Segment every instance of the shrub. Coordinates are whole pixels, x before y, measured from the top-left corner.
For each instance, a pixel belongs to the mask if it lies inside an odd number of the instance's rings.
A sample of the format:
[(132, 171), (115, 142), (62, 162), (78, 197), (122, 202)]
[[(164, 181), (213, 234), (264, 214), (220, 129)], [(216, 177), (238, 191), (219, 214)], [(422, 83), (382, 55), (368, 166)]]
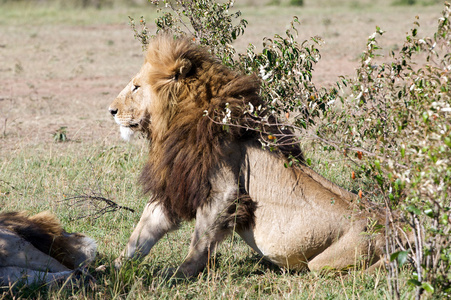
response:
[[(366, 177), (370, 183), (374, 200), (378, 194), (389, 210), (399, 208), (408, 219), (415, 237), (415, 245), (410, 249), (395, 250), (394, 240), (389, 240), (392, 276), (395, 276), (394, 265), (404, 263), (408, 253), (415, 268), (409, 283), (417, 287), (417, 299), (424, 290), (443, 296), (449, 296), (451, 291), (451, 273), (450, 269), (451, 249), (449, 242), (450, 229), (449, 220), (451, 205), (451, 87), (450, 79), (451, 55), (450, 4), (446, 4), (436, 32), (432, 38), (418, 38), (418, 21), (398, 53), (393, 52), (389, 61), (381, 64), (377, 63), (377, 37), (384, 33), (380, 28), (368, 39), (367, 50), (363, 54), (356, 78), (342, 81), (352, 91), (341, 98), (341, 107), (338, 111), (331, 109), (318, 130), (322, 138), (352, 152), (364, 153), (364, 160), (355, 160), (359, 167), (359, 176)], [(393, 294), (397, 294), (396, 280), (393, 280)]]

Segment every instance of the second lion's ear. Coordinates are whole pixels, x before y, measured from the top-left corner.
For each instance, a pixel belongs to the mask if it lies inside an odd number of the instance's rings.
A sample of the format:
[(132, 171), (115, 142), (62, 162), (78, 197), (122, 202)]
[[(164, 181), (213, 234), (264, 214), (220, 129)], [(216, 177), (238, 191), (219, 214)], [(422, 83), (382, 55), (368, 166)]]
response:
[(175, 80), (177, 80), (185, 78), (188, 73), (191, 69), (192, 65), (191, 61), (187, 59), (183, 59), (180, 63), (180, 65), (178, 69), (178, 73), (175, 76)]

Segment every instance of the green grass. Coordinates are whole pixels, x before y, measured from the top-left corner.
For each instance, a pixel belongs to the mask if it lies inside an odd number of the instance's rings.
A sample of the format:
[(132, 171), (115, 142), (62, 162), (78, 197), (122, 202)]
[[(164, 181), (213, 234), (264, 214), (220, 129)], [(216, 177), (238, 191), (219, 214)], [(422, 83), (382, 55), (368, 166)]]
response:
[[(98, 242), (99, 255), (91, 270), (103, 264), (110, 264), (123, 248), (134, 226), (137, 222), (146, 200), (140, 193), (136, 180), (146, 155), (146, 143), (139, 141), (133, 145), (103, 146), (73, 142), (58, 143), (19, 150), (1, 157), (0, 164), (0, 205), (2, 211), (15, 210), (27, 210), (33, 213), (48, 209), (58, 216), (68, 231), (80, 231), (92, 237)], [(187, 281), (166, 281), (160, 272), (166, 267), (177, 267), (187, 254), (194, 223), (190, 222), (182, 225), (181, 229), (166, 236), (153, 248), (149, 256), (139, 265), (128, 264), (119, 271), (109, 268), (105, 273), (93, 273), (98, 282), (94, 289), (79, 289), (49, 290), (37, 286), (16, 288), (14, 295), (27, 298), (43, 298), (62, 299), (70, 297), (103, 299), (107, 298), (152, 299), (237, 299), (349, 299), (353, 298), (368, 299), (388, 298), (389, 293), (384, 273), (369, 275), (358, 271), (345, 275), (334, 274), (298, 273), (277, 268), (263, 261), (236, 235), (227, 239), (212, 257), (209, 267), (197, 278)], [(67, 197), (97, 192), (121, 205), (136, 209), (135, 213), (121, 210), (99, 216), (76, 219), (81, 215), (96, 211), (95, 207), (86, 203), (70, 207)], [(350, 181), (338, 171), (335, 176), (338, 181)], [(347, 167), (335, 162), (334, 170), (343, 170)], [(6, 288), (1, 291), (6, 298), (13, 292)], [(326, 161), (312, 158), (315, 164)], [(403, 289), (404, 293), (410, 293), (409, 289)]]

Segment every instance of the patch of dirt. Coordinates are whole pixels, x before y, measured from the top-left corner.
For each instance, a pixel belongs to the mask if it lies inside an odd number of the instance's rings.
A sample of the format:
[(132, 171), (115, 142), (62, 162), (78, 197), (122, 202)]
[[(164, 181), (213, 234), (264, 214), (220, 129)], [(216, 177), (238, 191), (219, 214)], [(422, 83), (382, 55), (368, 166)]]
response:
[[(27, 25), (19, 26), (0, 24), (0, 153), (38, 144), (53, 142), (53, 133), (62, 127), (67, 127), (67, 136), (71, 141), (114, 143), (119, 141), (118, 129), (112, 120), (107, 110), (109, 104), (134, 74), (138, 71), (143, 60), (143, 53), (129, 26), (121, 24), (93, 26), (46, 25), (36, 26)], [(285, 32), (293, 15), (299, 15), (301, 22), (299, 42), (319, 34), (327, 42), (321, 48), (322, 58), (315, 68), (314, 81), (319, 85), (332, 85), (340, 75), (352, 76), (367, 38), (375, 29), (376, 24), (388, 31), (381, 40), (386, 51), (399, 48), (417, 13), (421, 13), (421, 29), (426, 33), (432, 32), (440, 15), (441, 6), (429, 7), (390, 8), (372, 13), (356, 10), (317, 10), (315, 14), (310, 10), (301, 8), (289, 9), (274, 15), (259, 16), (258, 8), (244, 7), (242, 11), (249, 24), (245, 34), (236, 46), (241, 53), (250, 42), (261, 48), (262, 37)]]
[(33, 33), (27, 37), (27, 28), (20, 32), (18, 28), (12, 28), (13, 33), (6, 35), (5, 46), (0, 50), (2, 63), (0, 71), (0, 147), (2, 151), (18, 148), (26, 144), (48, 143), (53, 141), (53, 133), (61, 127), (67, 127), (67, 137), (71, 140), (89, 141), (94, 140), (116, 139), (118, 129), (114, 125), (107, 110), (109, 104), (138, 69), (143, 61), (140, 45), (133, 38), (133, 34), (128, 26), (113, 25), (97, 27), (90, 26), (84, 27), (63, 26), (57, 27), (46, 26), (35, 28)]

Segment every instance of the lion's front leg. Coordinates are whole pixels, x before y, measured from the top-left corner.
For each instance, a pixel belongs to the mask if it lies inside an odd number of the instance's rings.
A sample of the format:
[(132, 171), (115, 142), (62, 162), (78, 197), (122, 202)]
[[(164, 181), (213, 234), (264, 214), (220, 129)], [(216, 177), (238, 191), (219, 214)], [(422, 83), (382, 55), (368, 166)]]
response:
[(188, 278), (196, 275), (204, 269), (208, 261), (210, 254), (213, 253), (216, 247), (226, 236), (232, 232), (228, 222), (229, 220), (230, 213), (227, 212), (227, 207), (234, 204), (233, 202), (221, 200), (210, 202), (203, 207), (198, 209), (196, 215), (196, 223), (195, 228), (191, 242), (189, 253), (179, 268), (178, 268), (176, 276), (180, 276)]
[(165, 210), (159, 202), (153, 202), (147, 204), (143, 212), (139, 222), (133, 232), (124, 250), (118, 258), (114, 262), (116, 268), (120, 268), (124, 259), (137, 259), (145, 257), (149, 253), (151, 249), (158, 241), (161, 238), (168, 232), (177, 228), (178, 224), (174, 223), (168, 216)]

